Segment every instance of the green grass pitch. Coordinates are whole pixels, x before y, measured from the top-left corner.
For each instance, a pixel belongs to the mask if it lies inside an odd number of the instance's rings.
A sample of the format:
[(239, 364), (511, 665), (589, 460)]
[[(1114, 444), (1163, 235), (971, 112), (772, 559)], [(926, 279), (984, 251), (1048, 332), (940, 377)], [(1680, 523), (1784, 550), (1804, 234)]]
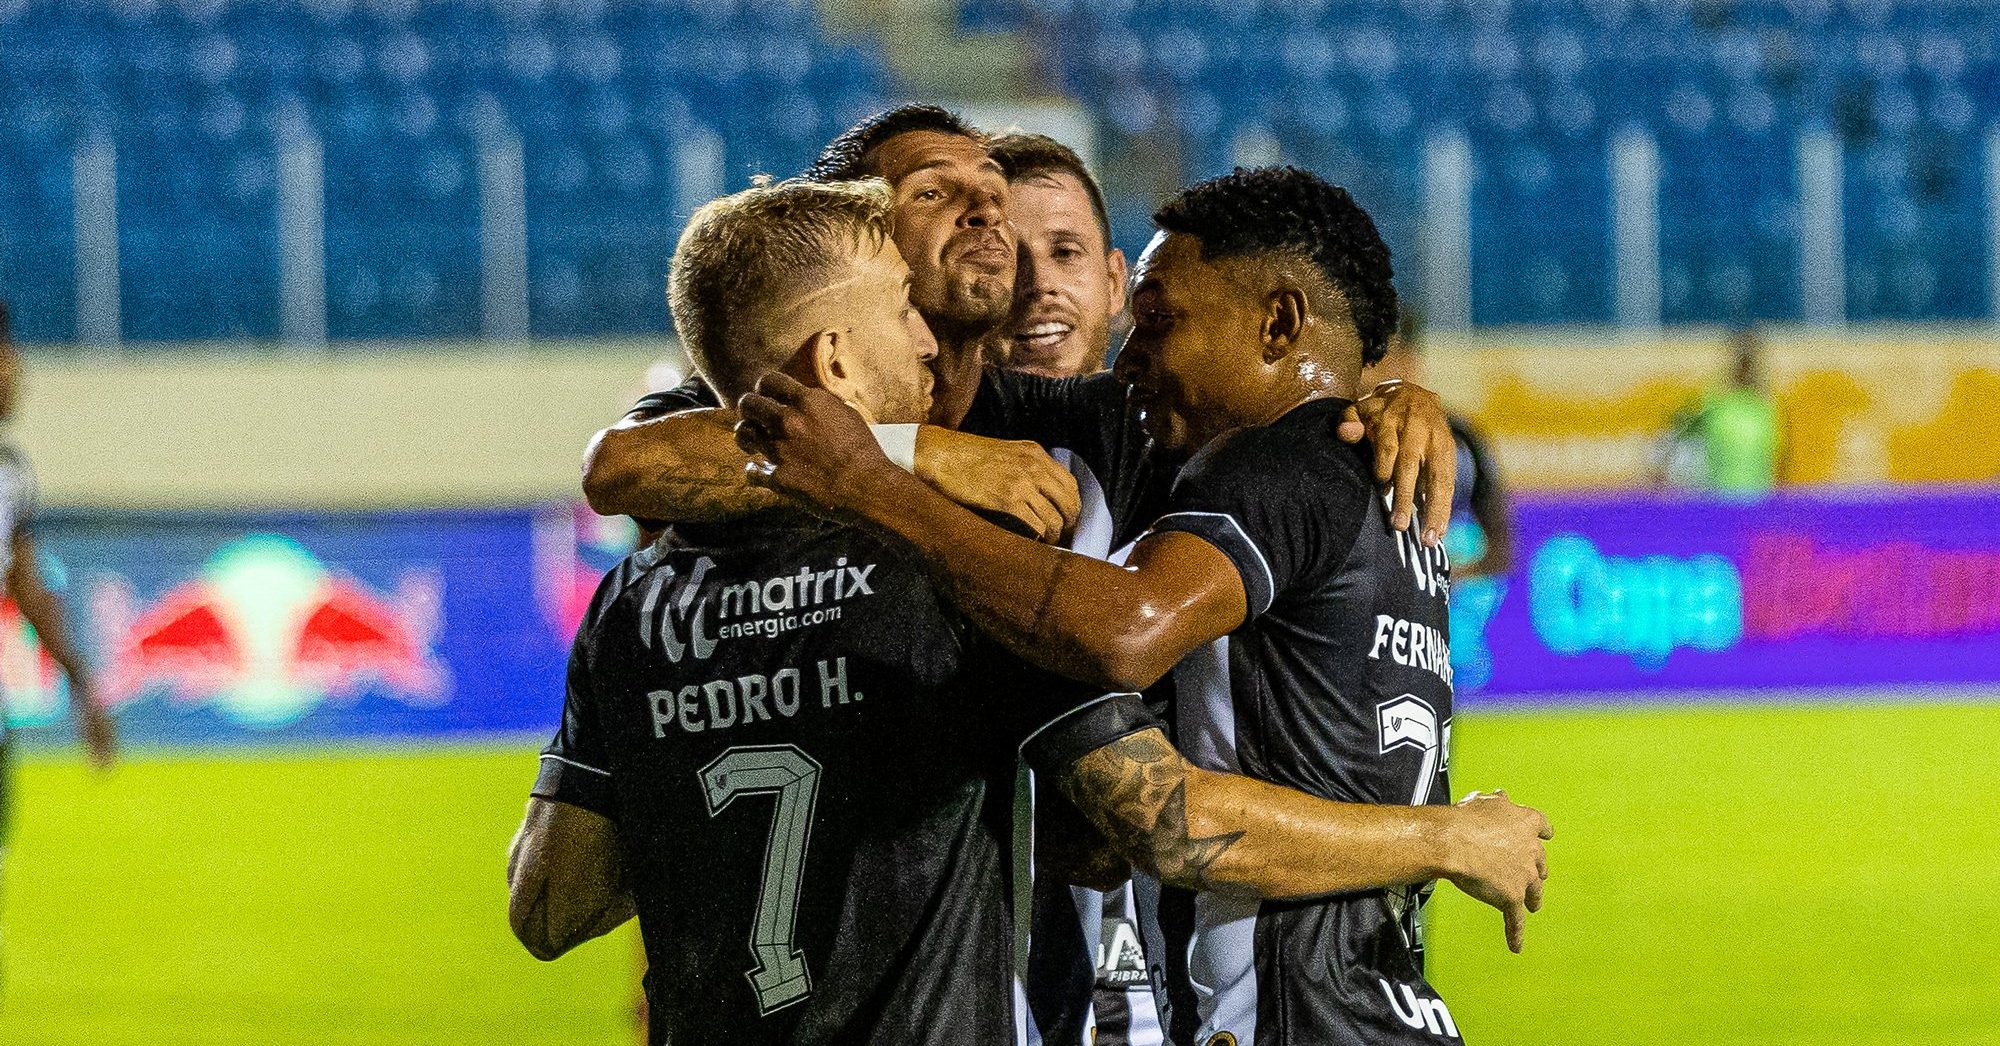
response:
[[(1531, 921), (1525, 955), (1505, 953), (1497, 915), (1441, 886), (1432, 935), (1433, 972), (1469, 1041), (1486, 1044), (1718, 1046), (2000, 1044), (2000, 839), (1990, 807), (2000, 773), (2000, 703), (1734, 708), (1702, 706), (1621, 711), (1468, 712), (1454, 728), (1454, 788), (1502, 786), (1551, 812), (1557, 826), (1548, 909)], [(418, 753), (390, 749), (206, 755), (143, 753), (102, 779), (67, 756), (32, 757), (17, 768), (17, 826), (5, 874), (3, 1043), (220, 1045), (629, 1044), (637, 957), (629, 929), (552, 964), (536, 963), (511, 940), (504, 919), (503, 857), (532, 771), (532, 749), (485, 746)]]

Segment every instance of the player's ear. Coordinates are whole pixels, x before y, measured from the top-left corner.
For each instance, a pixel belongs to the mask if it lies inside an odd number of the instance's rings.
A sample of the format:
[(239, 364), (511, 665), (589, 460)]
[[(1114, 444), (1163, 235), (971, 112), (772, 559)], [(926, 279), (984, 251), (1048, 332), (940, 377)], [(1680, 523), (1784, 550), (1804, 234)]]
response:
[(1306, 319), (1306, 304), (1303, 292), (1294, 287), (1281, 287), (1268, 295), (1262, 331), (1263, 356), (1266, 363), (1273, 363), (1290, 353), (1303, 333)]
[(1108, 298), (1110, 305), (1109, 317), (1114, 318), (1123, 312), (1128, 304), (1128, 263), (1124, 252), (1119, 248), (1113, 248), (1106, 255), (1107, 278), (1111, 284), (1111, 292)]
[(841, 358), (846, 349), (846, 339), (841, 331), (829, 329), (814, 332), (808, 336), (795, 358), (799, 372), (793, 375), (803, 382), (822, 388), (831, 389), (845, 378), (849, 368)]

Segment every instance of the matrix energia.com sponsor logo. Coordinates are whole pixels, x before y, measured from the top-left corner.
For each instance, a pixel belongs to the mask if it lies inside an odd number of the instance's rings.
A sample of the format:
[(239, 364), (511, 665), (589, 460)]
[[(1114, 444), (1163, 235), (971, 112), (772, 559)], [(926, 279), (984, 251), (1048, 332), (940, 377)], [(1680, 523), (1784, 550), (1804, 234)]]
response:
[(843, 556), (824, 569), (804, 564), (795, 572), (742, 582), (716, 581), (709, 577), (716, 564), (702, 556), (684, 577), (670, 567), (657, 571), (641, 584), (647, 586), (641, 601), (640, 627), (646, 644), (665, 653), (676, 664), (689, 654), (698, 659), (709, 659), (721, 640), (772, 637), (841, 619), (845, 601), (873, 595), (871, 576), (877, 564), (852, 564)]

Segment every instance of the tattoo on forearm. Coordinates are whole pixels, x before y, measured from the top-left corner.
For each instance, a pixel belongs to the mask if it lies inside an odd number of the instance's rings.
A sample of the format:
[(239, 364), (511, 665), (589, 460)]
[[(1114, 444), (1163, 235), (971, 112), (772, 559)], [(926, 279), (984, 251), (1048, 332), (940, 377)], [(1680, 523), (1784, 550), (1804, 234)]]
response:
[(1079, 760), (1061, 779), (1061, 788), (1129, 858), (1165, 883), (1204, 891), (1232, 885), (1214, 871), (1216, 862), (1243, 837), (1242, 831), (1194, 838), (1190, 833), (1186, 808), (1186, 777), (1180, 756), (1158, 736), (1135, 733)]

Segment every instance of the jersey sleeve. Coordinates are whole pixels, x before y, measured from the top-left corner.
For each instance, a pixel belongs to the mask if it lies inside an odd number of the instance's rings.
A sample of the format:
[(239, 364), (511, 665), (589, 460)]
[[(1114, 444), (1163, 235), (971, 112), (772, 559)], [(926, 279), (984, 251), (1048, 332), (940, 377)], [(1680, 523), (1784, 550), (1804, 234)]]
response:
[(610, 763), (591, 687), (585, 638), (581, 635), (570, 656), (562, 720), (554, 736), (541, 754), (539, 772), (531, 794), (536, 797), (570, 804), (613, 819), (615, 811)]
[(1020, 747), (1021, 758), (1040, 774), (1060, 774), (1086, 755), (1131, 734), (1154, 728), (1165, 729), (1163, 722), (1149, 710), (1140, 695), (1131, 693), (1099, 694), (1028, 733)]
[(531, 795), (576, 806), (613, 819), (616, 814), (612, 764), (592, 675), (592, 638), (605, 611), (640, 573), (636, 560), (641, 553), (629, 558), (605, 576), (579, 628), (568, 661), (562, 718), (551, 741), (541, 752), (539, 770)]
[(720, 400), (710, 387), (697, 375), (693, 375), (676, 388), (650, 393), (640, 398), (627, 413), (626, 419), (636, 421), (650, 420), (689, 410), (718, 407)]
[[(1287, 592), (1335, 570), (1353, 546), (1375, 493), (1344, 445), (1302, 448), (1289, 442), (1283, 433), (1268, 428), (1242, 431), (1220, 439), (1193, 457), (1177, 480), (1166, 512), (1156, 519), (1149, 533), (1182, 532), (1197, 536), (1221, 551), (1233, 564), (1242, 581), (1246, 602), (1246, 623), (1264, 614)], [(1327, 454), (1328, 460), (1301, 460), (1301, 454)]]

